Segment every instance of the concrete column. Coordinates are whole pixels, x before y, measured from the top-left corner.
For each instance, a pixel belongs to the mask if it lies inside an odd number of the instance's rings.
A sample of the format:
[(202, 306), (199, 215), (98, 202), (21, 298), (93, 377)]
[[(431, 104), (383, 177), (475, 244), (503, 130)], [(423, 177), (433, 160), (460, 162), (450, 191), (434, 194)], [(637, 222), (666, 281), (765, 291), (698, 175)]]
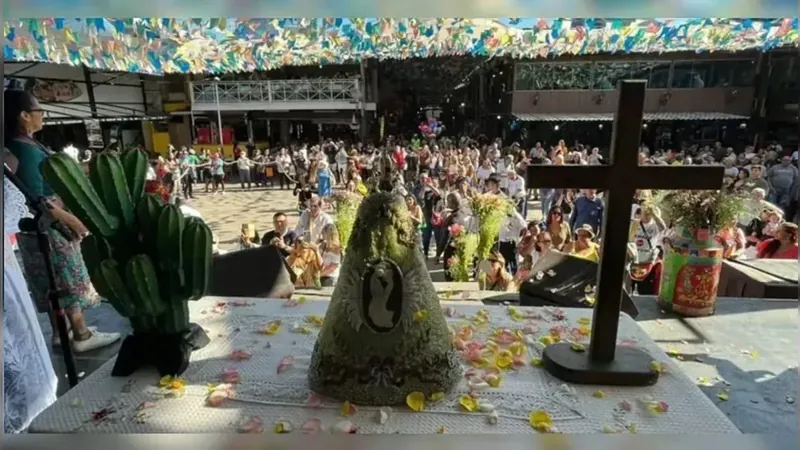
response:
[(280, 131), (280, 142), (284, 144), (288, 143), (290, 139), (290, 127), (289, 120), (283, 119), (279, 121)]

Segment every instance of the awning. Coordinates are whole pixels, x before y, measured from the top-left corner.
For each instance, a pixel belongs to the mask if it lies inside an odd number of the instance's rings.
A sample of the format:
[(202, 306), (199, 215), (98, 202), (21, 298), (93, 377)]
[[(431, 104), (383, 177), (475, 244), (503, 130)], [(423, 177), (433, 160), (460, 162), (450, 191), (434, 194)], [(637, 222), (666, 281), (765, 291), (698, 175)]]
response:
[[(692, 121), (715, 120), (748, 120), (747, 116), (736, 115), (724, 113), (708, 112), (677, 112), (671, 113), (665, 112), (663, 113), (644, 113), (644, 120), (649, 121)], [(593, 114), (516, 114), (515, 116), (519, 121), (528, 122), (576, 122), (599, 121), (614, 121), (614, 113), (595, 113)]]

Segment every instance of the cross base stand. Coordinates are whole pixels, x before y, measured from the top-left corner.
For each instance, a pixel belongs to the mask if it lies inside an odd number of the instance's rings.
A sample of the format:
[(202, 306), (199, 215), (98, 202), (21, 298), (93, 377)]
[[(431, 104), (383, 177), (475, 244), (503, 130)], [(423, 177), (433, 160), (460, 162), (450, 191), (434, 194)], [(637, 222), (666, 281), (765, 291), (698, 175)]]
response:
[(615, 359), (607, 363), (594, 361), (589, 352), (575, 352), (569, 343), (557, 343), (548, 346), (543, 350), (542, 360), (544, 369), (557, 378), (570, 383), (590, 385), (643, 386), (655, 385), (659, 377), (659, 372), (651, 368), (654, 358), (647, 353), (634, 347), (618, 346), (615, 353)]

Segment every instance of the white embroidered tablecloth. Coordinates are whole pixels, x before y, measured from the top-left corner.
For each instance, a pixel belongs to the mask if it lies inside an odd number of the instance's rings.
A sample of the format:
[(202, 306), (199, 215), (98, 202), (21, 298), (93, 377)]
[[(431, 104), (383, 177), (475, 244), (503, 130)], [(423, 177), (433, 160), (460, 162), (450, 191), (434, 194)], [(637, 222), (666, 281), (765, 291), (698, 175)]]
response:
[[(67, 393), (34, 421), (29, 431), (52, 433), (77, 432), (106, 433), (223, 433), (239, 431), (242, 421), (255, 416), (262, 421), (266, 432), (272, 432), (275, 422), (286, 421), (296, 430), (309, 419), (319, 419), (326, 429), (343, 420), (350, 420), (360, 433), (508, 433), (535, 433), (528, 420), (531, 410), (544, 410), (551, 416), (555, 430), (566, 433), (595, 433), (634, 426), (637, 433), (739, 433), (737, 429), (628, 315), (622, 315), (619, 330), (620, 343), (640, 346), (665, 365), (666, 372), (655, 386), (634, 388), (566, 385), (532, 364), (505, 373), (500, 386), (480, 392), (480, 400), (495, 405), (499, 418), (491, 425), (486, 413), (466, 412), (459, 406), (459, 397), (468, 392), (466, 379), (440, 403), (426, 404), (424, 412), (414, 413), (406, 405), (393, 407), (385, 424), (378, 423), (376, 408), (359, 407), (354, 416), (342, 417), (341, 402), (325, 399), (319, 408), (303, 407), (310, 394), (307, 387), (306, 372), (318, 329), (306, 323), (308, 316), (324, 316), (328, 301), (310, 301), (294, 306), (275, 300), (218, 298), (210, 297), (190, 304), (192, 319), (208, 331), (212, 343), (193, 354), (190, 366), (182, 376), (187, 385), (181, 397), (165, 396), (155, 369), (142, 370), (128, 378), (111, 378), (113, 359)], [(544, 308), (517, 308), (523, 312), (537, 312), (542, 318), (526, 322), (538, 330), (529, 339), (547, 335), (552, 327), (565, 326), (569, 329), (585, 324), (590, 312), (585, 309), (565, 309), (566, 317), (560, 321)], [(522, 329), (524, 323), (512, 321), (506, 307), (442, 303), (444, 307), (454, 308), (460, 317), (447, 318), (456, 329), (481, 309), (489, 310), (492, 328)], [(234, 398), (217, 407), (207, 406), (208, 384), (220, 383), (225, 369), (236, 369), (241, 380), (233, 386)], [(667, 403), (667, 413), (653, 414), (644, 404), (643, 400)], [(282, 326), (275, 335), (267, 335), (262, 332), (269, 322), (280, 319)], [(236, 361), (229, 357), (237, 349), (253, 355), (249, 360)], [(286, 356), (292, 356), (295, 364), (278, 374), (279, 363)], [(540, 350), (536, 345), (528, 345), (529, 359), (537, 357)]]

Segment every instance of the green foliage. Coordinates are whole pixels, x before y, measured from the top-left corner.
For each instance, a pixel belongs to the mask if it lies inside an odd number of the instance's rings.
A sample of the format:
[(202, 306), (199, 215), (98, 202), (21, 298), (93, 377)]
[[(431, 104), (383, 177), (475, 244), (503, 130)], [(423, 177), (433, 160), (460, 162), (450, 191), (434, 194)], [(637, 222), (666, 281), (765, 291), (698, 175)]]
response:
[(473, 262), (477, 253), (478, 247), (478, 236), (474, 234), (470, 234), (462, 231), (458, 236), (453, 238), (456, 249), (455, 254), (449, 264), (449, 273), (455, 282), (469, 282)]
[(513, 205), (507, 197), (491, 194), (478, 194), (471, 201), (471, 206), (473, 214), (478, 222), (478, 234), (477, 255), (480, 260), (484, 259), (488, 257), (494, 244), (498, 237), (502, 226), (507, 217), (513, 210)]
[(746, 197), (740, 193), (705, 190), (701, 191), (680, 190), (676, 191), (662, 191), (657, 194), (652, 202), (661, 208), (664, 220), (669, 224), (676, 226), (680, 225), (691, 229), (709, 229), (713, 231), (720, 230), (736, 222), (745, 208)]
[(339, 193), (333, 196), (334, 215), (337, 226), (341, 247), (346, 249), (353, 230), (359, 205), (363, 199), (361, 195), (349, 192)]

